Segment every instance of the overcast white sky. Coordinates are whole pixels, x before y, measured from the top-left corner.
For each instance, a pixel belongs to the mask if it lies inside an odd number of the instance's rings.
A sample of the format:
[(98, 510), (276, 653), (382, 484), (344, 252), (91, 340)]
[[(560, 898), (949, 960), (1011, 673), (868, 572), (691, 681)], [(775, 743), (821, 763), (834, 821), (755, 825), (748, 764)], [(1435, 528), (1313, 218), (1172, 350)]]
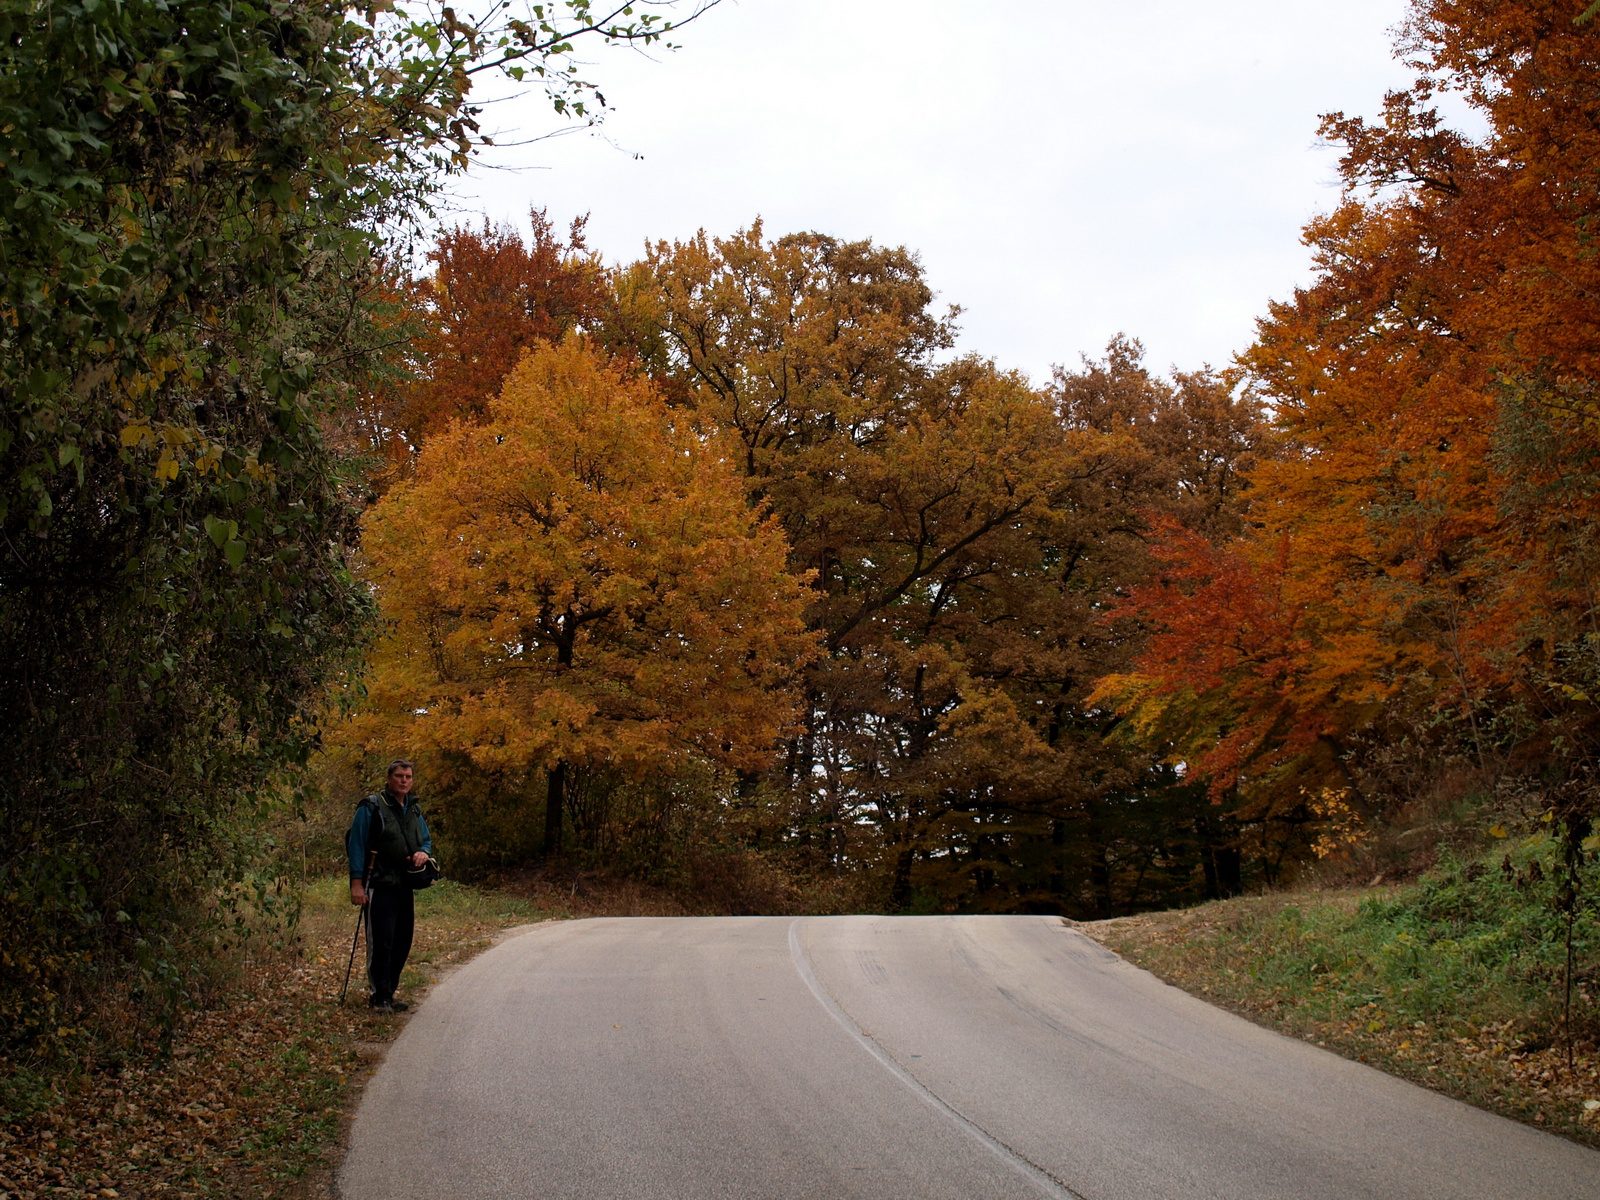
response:
[[(1097, 353), (1117, 330), (1142, 339), (1153, 367), (1221, 365), (1250, 341), (1255, 316), (1309, 275), (1299, 227), (1335, 202), (1335, 153), (1314, 143), (1321, 111), (1375, 113), (1385, 90), (1407, 84), (1410, 75), (1391, 56), (1389, 30), (1404, 16), (1404, 0), (779, 0), (726, 0), (676, 37), (682, 49), (654, 55), (596, 50), (590, 71), (614, 107), (601, 139), (584, 133), (497, 152), (490, 161), (517, 171), (475, 169), (455, 190), (460, 210), (521, 223), (530, 205), (547, 206), (558, 223), (589, 211), (591, 243), (614, 262), (635, 259), (646, 239), (729, 233), (761, 215), (771, 236), (804, 228), (916, 249), (942, 302), (963, 307), (961, 346), (1045, 379), (1050, 365)], [(491, 107), (485, 126), (525, 135), (552, 127), (550, 112), (533, 96)]]

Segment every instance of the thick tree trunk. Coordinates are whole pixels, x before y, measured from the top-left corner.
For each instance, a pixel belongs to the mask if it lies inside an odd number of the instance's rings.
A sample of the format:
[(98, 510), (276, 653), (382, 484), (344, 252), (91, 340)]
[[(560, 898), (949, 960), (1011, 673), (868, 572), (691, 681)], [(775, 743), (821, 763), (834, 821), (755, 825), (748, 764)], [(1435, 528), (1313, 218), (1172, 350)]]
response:
[(1371, 816), (1375, 808), (1363, 792), (1356, 777), (1350, 767), (1347, 753), (1343, 745), (1335, 738), (1327, 734), (1321, 734), (1318, 740), (1329, 749), (1333, 761), (1357, 805), (1359, 812), (1364, 816)]
[(1219, 898), (1228, 898), (1242, 894), (1242, 853), (1235, 847), (1220, 846), (1213, 849)]
[(1200, 854), (1207, 899), (1224, 899), (1240, 894), (1242, 890), (1242, 854), (1237, 848), (1227, 844), (1224, 832), (1216, 827), (1215, 823), (1202, 813), (1196, 820), (1195, 827), (1200, 846)]
[(891, 906), (896, 909), (902, 909), (909, 903), (911, 896), (911, 877), (915, 851), (912, 846), (907, 845), (898, 853), (893, 879), (891, 893)]
[(972, 874), (974, 886), (980, 899), (993, 890), (995, 883), (995, 872), (991, 866), (986, 865), (992, 855), (993, 847), (992, 840), (988, 834), (982, 831), (987, 823), (981, 812), (978, 816), (978, 832), (973, 839), (972, 857), (974, 866)]
[(543, 854), (547, 860), (561, 855), (562, 846), (563, 817), (567, 764), (562, 760), (549, 770), (548, 777)]

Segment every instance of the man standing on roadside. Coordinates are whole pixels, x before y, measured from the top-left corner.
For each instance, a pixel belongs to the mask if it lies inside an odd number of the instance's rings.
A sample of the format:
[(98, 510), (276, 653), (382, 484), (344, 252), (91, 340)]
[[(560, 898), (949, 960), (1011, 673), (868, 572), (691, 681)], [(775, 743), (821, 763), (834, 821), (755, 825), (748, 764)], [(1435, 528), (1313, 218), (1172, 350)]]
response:
[[(351, 877), (350, 896), (352, 905), (367, 905), (369, 1006), (384, 1013), (404, 1011), (410, 1006), (393, 997), (411, 945), (414, 926), (414, 896), (407, 868), (422, 868), (432, 854), (431, 838), (417, 802), (409, 796), (414, 780), (413, 762), (398, 758), (389, 764), (384, 791), (364, 798), (357, 807), (346, 842)], [(369, 851), (377, 852), (370, 878), (362, 883)]]

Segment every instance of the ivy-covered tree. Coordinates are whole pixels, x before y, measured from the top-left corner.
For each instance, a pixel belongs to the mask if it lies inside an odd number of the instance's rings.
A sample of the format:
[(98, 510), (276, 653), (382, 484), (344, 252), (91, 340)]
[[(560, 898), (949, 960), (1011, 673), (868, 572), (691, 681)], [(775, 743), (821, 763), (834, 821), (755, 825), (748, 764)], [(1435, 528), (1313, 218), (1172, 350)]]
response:
[(410, 16), (379, 0), (123, 0), (0, 1), (0, 660), (0, 824), (7, 830), (0, 858), (0, 1036), (16, 1042), (53, 1030), (74, 991), (136, 963), (135, 986), (180, 990), (179, 945), (219, 869), (238, 861), (234, 814), (274, 792), (316, 739), (316, 706), (331, 676), (353, 664), (369, 628), (369, 600), (345, 567), (357, 524), (322, 427), (329, 411), (358, 390), (380, 341), (372, 326), (384, 236), (422, 213), (444, 174), (465, 162), (479, 136), (467, 98), (474, 73), (497, 69), (544, 81), (558, 110), (593, 117), (592, 89), (570, 63), (573, 40), (654, 40), (668, 27), (659, 14), (595, 8), (586, 0), (531, 7), (525, 21), (496, 5), (489, 25), (445, 9)]

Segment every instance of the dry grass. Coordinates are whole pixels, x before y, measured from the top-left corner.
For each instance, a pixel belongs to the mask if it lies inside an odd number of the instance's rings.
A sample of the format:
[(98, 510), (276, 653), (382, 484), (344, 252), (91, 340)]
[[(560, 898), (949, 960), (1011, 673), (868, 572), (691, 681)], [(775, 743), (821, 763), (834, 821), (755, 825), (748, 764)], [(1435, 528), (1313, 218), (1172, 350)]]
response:
[(496, 889), (518, 896), (544, 910), (571, 916), (814, 915), (876, 910), (879, 898), (863, 890), (863, 881), (850, 876), (798, 877), (757, 851), (708, 855), (696, 863), (692, 872), (673, 886), (655, 885), (561, 865), (553, 870), (540, 866), (491, 874), (486, 882)]

